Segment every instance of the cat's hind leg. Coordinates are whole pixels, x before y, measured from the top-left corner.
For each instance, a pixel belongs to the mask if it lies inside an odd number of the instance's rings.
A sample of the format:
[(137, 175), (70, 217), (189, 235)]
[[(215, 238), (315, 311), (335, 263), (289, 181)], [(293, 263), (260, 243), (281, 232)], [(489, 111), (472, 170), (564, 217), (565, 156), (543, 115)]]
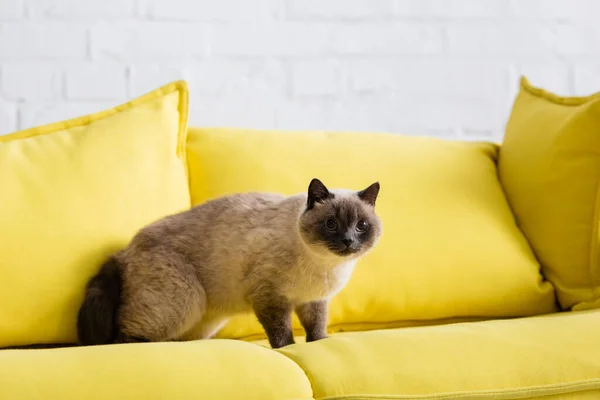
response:
[(178, 257), (174, 256), (137, 260), (128, 264), (124, 274), (122, 301), (118, 314), (119, 339), (124, 342), (157, 341), (167, 341), (176, 340), (201, 320), (206, 308), (206, 294), (194, 271), (194, 267)]

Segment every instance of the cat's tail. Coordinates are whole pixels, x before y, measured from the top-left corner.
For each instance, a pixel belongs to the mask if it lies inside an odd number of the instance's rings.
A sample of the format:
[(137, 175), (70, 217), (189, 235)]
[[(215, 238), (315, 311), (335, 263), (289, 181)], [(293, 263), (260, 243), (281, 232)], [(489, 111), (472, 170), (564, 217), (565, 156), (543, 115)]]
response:
[(79, 311), (77, 323), (78, 338), (81, 345), (97, 345), (114, 343), (119, 330), (117, 324), (117, 310), (120, 302), (121, 292), (121, 283), (120, 264), (118, 260), (112, 257), (106, 261), (97, 274), (87, 283), (85, 297), (83, 303)]

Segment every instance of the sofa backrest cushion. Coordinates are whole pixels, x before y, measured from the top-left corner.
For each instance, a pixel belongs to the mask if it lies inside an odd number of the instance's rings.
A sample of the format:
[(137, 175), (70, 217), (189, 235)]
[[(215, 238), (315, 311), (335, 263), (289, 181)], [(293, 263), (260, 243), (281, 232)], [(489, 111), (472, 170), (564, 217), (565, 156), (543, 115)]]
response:
[(92, 115), (31, 129), (0, 137), (0, 347), (50, 343), (70, 343), (76, 341), (76, 317), (84, 295), (84, 289), (90, 277), (96, 273), (109, 255), (125, 246), (139, 228), (165, 215), (189, 208), (190, 202), (185, 159), (185, 144), (188, 92), (184, 82), (175, 82), (126, 104)]
[(555, 287), (561, 308), (577, 310), (600, 308), (600, 93), (587, 97), (561, 97), (531, 85), (526, 78), (522, 76), (519, 94), (515, 100), (507, 126), (499, 158), (499, 175), (509, 201), (520, 227), (528, 239), (542, 265), (542, 273)]

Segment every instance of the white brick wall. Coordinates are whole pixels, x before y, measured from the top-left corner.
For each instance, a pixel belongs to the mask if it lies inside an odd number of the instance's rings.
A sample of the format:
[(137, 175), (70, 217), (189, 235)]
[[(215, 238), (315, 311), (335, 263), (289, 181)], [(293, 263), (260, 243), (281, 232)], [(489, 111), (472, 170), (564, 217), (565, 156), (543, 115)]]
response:
[(209, 126), (220, 125), (291, 129), (370, 130), (471, 139), (500, 140), (520, 74), (527, 74), (534, 83), (563, 94), (585, 95), (600, 90), (600, 0), (587, 0), (0, 0), (0, 134), (105, 109), (176, 79), (185, 78), (192, 88), (190, 124)]

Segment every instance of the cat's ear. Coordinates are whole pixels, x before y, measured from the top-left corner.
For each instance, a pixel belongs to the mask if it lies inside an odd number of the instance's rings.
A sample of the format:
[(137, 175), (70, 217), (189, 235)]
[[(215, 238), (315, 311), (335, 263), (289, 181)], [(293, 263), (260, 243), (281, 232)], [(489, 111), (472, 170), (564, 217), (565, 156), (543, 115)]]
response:
[(375, 182), (365, 189), (357, 193), (360, 199), (374, 207), (376, 202), (377, 197), (380, 189), (380, 185), (379, 182)]
[(307, 210), (312, 209), (317, 202), (321, 202), (329, 198), (333, 197), (325, 185), (318, 179), (314, 178), (310, 183), (308, 188), (307, 205)]

